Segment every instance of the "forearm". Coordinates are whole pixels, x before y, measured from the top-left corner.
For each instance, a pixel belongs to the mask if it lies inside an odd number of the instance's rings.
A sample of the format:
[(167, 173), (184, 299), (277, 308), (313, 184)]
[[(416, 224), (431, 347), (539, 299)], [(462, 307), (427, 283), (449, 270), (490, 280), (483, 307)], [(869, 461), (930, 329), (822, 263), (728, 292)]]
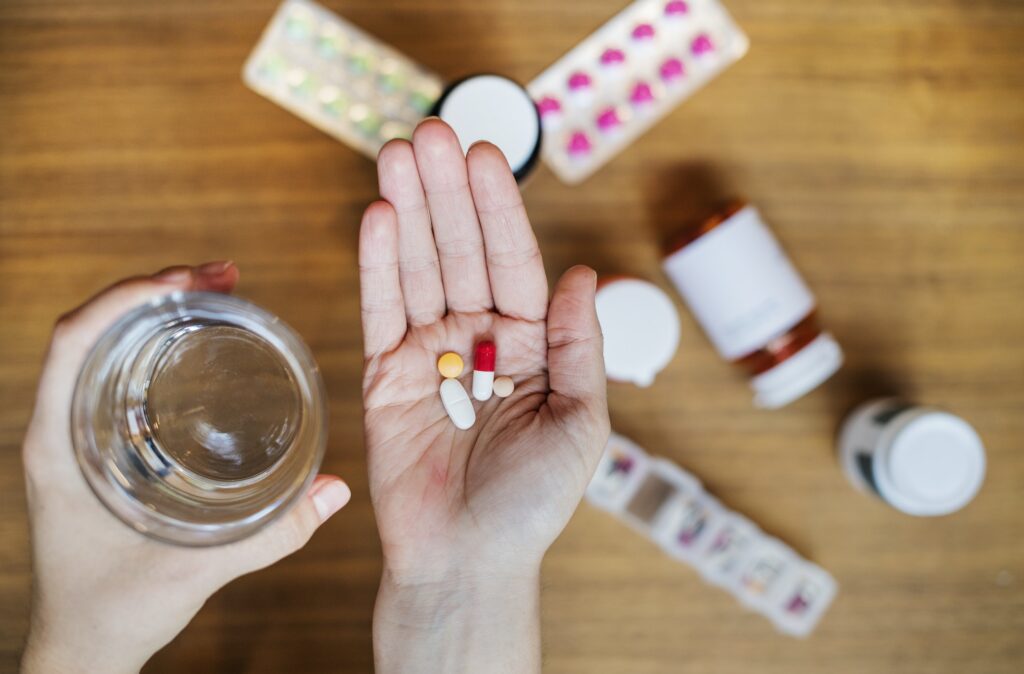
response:
[(404, 583), (385, 569), (374, 614), (374, 645), (377, 674), (459, 673), (486, 674), (532, 674), (540, 672), (539, 579), (537, 571), (511, 577), (461, 577), (441, 582), (416, 584)]

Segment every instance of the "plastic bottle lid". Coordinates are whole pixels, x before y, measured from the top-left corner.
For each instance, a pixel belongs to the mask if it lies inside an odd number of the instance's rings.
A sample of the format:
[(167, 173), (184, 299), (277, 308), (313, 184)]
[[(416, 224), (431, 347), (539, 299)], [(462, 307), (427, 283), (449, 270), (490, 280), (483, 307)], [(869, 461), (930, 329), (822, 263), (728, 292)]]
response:
[(843, 363), (843, 354), (839, 345), (830, 333), (822, 332), (819, 336), (778, 365), (752, 378), (749, 382), (755, 393), (754, 402), (758, 408), (774, 409), (784, 406), (810, 392), (833, 375)]
[(986, 463), (984, 447), (980, 437), (967, 422), (949, 413), (932, 410), (920, 410), (915, 414), (908, 415), (906, 422), (895, 421), (887, 442), (882, 440), (884, 449), (876, 454), (874, 461), (879, 491), (883, 498), (897, 508), (912, 515), (925, 516), (944, 515), (960, 509), (973, 499), (983, 482)]
[(517, 180), (522, 179), (534, 166), (539, 155), (542, 135), (539, 111), (526, 90), (516, 82), (502, 76), (487, 74), (470, 76), (452, 85), (436, 104), (433, 112), (452, 127), (466, 152), (473, 143), (483, 140), (493, 143), (503, 152)]
[(679, 315), (669, 296), (655, 285), (638, 279), (622, 278), (600, 284), (596, 298), (596, 308), (604, 339), (604, 353), (606, 373), (610, 379), (634, 383), (642, 388), (652, 384), (656, 375), (671, 361), (678, 348), (680, 333)]

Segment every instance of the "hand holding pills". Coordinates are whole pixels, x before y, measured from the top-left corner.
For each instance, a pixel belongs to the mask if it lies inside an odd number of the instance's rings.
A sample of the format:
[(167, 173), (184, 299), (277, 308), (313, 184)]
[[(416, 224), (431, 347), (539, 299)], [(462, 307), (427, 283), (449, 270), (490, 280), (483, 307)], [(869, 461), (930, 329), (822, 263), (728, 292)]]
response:
[[(365, 429), (371, 493), (383, 544), (385, 574), (377, 609), (409, 600), (407, 588), (449, 584), (464, 588), (467, 576), (525, 588), (516, 596), (534, 597), (541, 558), (573, 513), (599, 460), (608, 432), (601, 336), (594, 305), (596, 278), (593, 270), (575, 266), (560, 278), (549, 301), (547, 277), (515, 180), (502, 153), (490, 143), (475, 144), (465, 155), (451, 128), (436, 118), (421, 122), (410, 141), (391, 141), (377, 159), (382, 200), (368, 206), (360, 233), (361, 298), (365, 353), (364, 381)], [(519, 606), (512, 625), (533, 614)], [(410, 614), (405, 602), (403, 620)]]

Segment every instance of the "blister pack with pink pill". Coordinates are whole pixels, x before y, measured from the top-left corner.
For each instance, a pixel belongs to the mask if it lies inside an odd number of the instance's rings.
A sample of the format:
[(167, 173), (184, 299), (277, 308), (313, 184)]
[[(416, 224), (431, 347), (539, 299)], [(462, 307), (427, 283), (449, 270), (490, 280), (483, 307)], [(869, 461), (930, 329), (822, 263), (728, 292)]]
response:
[(698, 479), (670, 461), (651, 457), (635, 443), (612, 432), (596, 472), (586, 492), (586, 498), (592, 504), (608, 512), (661, 547), (669, 556), (693, 567), (710, 583), (728, 590), (742, 605), (767, 617), (784, 634), (802, 637), (811, 633), (834, 598), (839, 587), (833, 577), (820, 567), (802, 558), (787, 545), (765, 533), (749, 520), (729, 510), (706, 492)]
[(410, 137), (414, 126), (429, 112), (442, 91), (442, 79), (389, 46), (319, 5), (308, 0), (284, 0), (244, 66), (243, 79), (249, 87), (313, 125), (374, 159), (385, 142), (396, 137)]
[(749, 40), (717, 0), (637, 0), (615, 16), (527, 85), (540, 111), (545, 134), (543, 154), (545, 162), (567, 183), (580, 183), (625, 148), (670, 111), (747, 52)]

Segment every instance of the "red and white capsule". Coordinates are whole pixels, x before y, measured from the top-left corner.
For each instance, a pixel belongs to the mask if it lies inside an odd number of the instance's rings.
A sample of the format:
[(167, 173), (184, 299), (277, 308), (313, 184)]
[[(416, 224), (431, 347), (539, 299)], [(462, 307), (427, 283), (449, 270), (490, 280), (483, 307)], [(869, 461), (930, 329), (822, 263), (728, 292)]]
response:
[(479, 401), (485, 401), (490, 399), (493, 393), (493, 388), (496, 353), (496, 345), (491, 341), (482, 341), (476, 345), (473, 364), (472, 393), (474, 398)]

